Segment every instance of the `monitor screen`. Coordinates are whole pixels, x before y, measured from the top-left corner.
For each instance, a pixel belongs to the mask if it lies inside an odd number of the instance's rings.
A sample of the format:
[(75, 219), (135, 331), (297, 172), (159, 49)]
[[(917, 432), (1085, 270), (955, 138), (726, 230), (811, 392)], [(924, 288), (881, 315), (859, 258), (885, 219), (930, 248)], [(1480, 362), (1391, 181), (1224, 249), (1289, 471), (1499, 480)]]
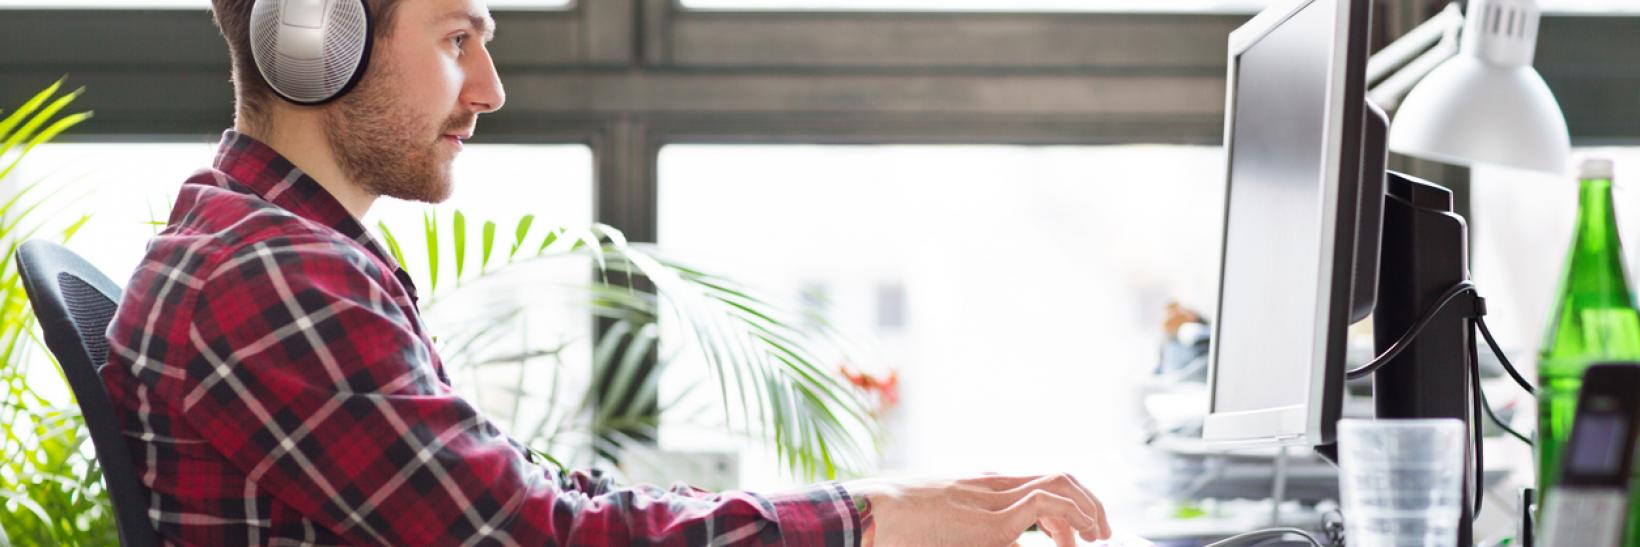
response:
[(1255, 43), (1239, 58), (1229, 168), (1230, 186), (1220, 319), (1219, 376), (1215, 391), (1215, 411), (1234, 412), (1306, 403), (1318, 329), (1315, 310), (1319, 306), (1322, 228), (1321, 208), (1327, 136), (1326, 106), (1333, 28), (1325, 0), (1311, 3)]
[(1363, 86), (1367, 20), (1364, 0), (1302, 0), (1271, 7), (1231, 35), (1227, 116), (1227, 184), (1219, 299), (1213, 328), (1211, 409), (1203, 430), (1208, 441), (1267, 442), (1318, 444), (1329, 442), (1342, 391), (1342, 341), (1351, 316), (1352, 262), (1356, 247), (1355, 211), (1360, 164), (1360, 116), (1366, 111)]

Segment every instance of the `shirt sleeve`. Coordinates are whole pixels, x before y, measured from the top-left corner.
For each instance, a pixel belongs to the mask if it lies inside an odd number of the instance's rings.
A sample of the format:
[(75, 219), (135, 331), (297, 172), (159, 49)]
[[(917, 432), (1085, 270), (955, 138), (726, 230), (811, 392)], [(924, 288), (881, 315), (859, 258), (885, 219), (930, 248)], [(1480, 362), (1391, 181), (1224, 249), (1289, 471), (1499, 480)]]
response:
[[(596, 545), (611, 544), (697, 545), (709, 544), (857, 545), (857, 518), (847, 492), (837, 484), (822, 484), (805, 491), (764, 497), (748, 493), (710, 493), (642, 487), (623, 489), (564, 488), (544, 469), (529, 462), (514, 443), (436, 377), (430, 349), (378, 279), (375, 263), (350, 245), (316, 238), (275, 238), (225, 253), (202, 281), (187, 335), (195, 354), (186, 365), (185, 398), (180, 402), (183, 418), (263, 491), (356, 544)], [(258, 508), (249, 502), (245, 518), (258, 519)]]

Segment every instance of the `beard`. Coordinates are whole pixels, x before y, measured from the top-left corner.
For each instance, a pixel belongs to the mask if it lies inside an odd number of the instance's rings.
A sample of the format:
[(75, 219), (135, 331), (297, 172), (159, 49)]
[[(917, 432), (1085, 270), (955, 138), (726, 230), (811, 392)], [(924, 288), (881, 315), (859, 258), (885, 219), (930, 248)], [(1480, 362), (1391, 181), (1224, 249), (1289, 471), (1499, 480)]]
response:
[(354, 90), (336, 101), (325, 113), (325, 132), (331, 152), (346, 176), (372, 195), (437, 204), (447, 199), (452, 191), (451, 161), (443, 157), (443, 134), (471, 127), (475, 115), (454, 115), (437, 128), (426, 127), (414, 110), (401, 103), (394, 89), (402, 83), (390, 66), (381, 66), (362, 79)]

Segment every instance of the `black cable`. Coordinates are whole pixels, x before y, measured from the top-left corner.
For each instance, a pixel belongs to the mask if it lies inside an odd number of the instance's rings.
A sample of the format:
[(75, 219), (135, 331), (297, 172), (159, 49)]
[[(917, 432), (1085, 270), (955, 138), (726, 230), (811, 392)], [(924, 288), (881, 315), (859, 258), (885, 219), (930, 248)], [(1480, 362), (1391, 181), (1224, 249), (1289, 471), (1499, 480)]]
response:
[(1463, 281), (1451, 287), (1437, 299), (1436, 303), (1425, 310), (1414, 325), (1383, 353), (1364, 365), (1347, 371), (1346, 378), (1352, 380), (1366, 377), (1391, 361), (1409, 346), (1424, 329), (1444, 308), (1463, 294), (1476, 292), (1474, 284), (1468, 281)]
[[(1484, 317), (1487, 313), (1486, 298), (1476, 295), (1475, 300), (1475, 314), (1473, 318), (1470, 354), (1472, 360), (1479, 368), (1477, 341), (1473, 331), (1477, 328), (1488, 345), (1512, 379), (1524, 390), (1535, 396), (1535, 389), (1518, 371), (1508, 359), (1491, 333), (1485, 322)], [(1535, 446), (1534, 442), (1511, 427), (1497, 415), (1487, 399), (1483, 390), (1477, 390), (1481, 404), (1488, 418), (1501, 429), (1529, 446)]]
[(1507, 433), (1525, 443), (1529, 446), (1533, 446), (1535, 444), (1527, 437), (1515, 430), (1498, 417), (1485, 398), (1484, 392), (1481, 393), (1483, 406), (1487, 414), (1494, 424)]
[[(1433, 305), (1425, 309), (1414, 324), (1383, 353), (1362, 366), (1346, 371), (1346, 378), (1351, 380), (1366, 377), (1386, 365), (1407, 348), (1433, 319), (1450, 304), (1466, 293), (1474, 295), (1472, 302), (1473, 309), (1465, 316), (1470, 319), (1471, 337), (1468, 353), (1471, 366), (1468, 371), (1469, 381), (1473, 394), (1470, 412), (1474, 451), (1474, 515), (1478, 516), (1483, 508), (1484, 492), (1484, 425), (1481, 421), (1484, 414), (1502, 429), (1518, 439), (1531, 445), (1530, 440), (1504, 423), (1495, 413), (1487, 401), (1481, 387), (1481, 368), (1478, 358), (1478, 338), (1483, 338), (1513, 380), (1527, 392), (1536, 395), (1536, 390), (1509, 361), (1485, 324), (1486, 306), (1485, 299), (1479, 296), (1472, 282), (1464, 281), (1454, 285), (1442, 294)], [(1226, 545), (1230, 541), (1275, 530), (1271, 529), (1233, 537), (1210, 546)], [(1318, 541), (1305, 534), (1309, 540), (1319, 545)]]
[[(1476, 321), (1485, 340), (1512, 379), (1523, 389), (1531, 394), (1536, 395), (1536, 388), (1523, 377), (1508, 359), (1490, 332), (1483, 318), (1477, 317)], [(1484, 299), (1477, 298), (1483, 315), (1484, 315)]]
[(1250, 545), (1260, 541), (1280, 538), (1290, 534), (1300, 536), (1316, 547), (1327, 547), (1307, 531), (1293, 527), (1274, 527), (1240, 534), (1206, 545), (1206, 547), (1232, 547), (1245, 544)]
[(1470, 371), (1471, 390), (1473, 390), (1471, 419), (1474, 441), (1474, 508), (1471, 519), (1478, 519), (1481, 512), (1485, 495), (1484, 474), (1484, 441), (1482, 417), (1483, 397), (1480, 380), (1481, 371), (1478, 359), (1478, 352), (1474, 334), (1477, 328), (1475, 321), (1470, 321), (1471, 335), (1471, 344), (1467, 347), (1471, 364)]
[[(1513, 380), (1524, 390), (1535, 396), (1535, 389), (1518, 371), (1509, 361), (1491, 334), (1482, 316), (1485, 314), (1485, 298), (1477, 297), (1477, 308), (1481, 316), (1474, 317), (1474, 323), (1481, 333), (1489, 346)], [(1488, 416), (1500, 429), (1530, 446), (1536, 446), (1532, 440), (1514, 429), (1497, 415), (1485, 397), (1484, 391), (1480, 391), (1482, 406)], [(1478, 349), (1473, 347), (1480, 342), (1471, 338), (1471, 352), (1474, 356)]]

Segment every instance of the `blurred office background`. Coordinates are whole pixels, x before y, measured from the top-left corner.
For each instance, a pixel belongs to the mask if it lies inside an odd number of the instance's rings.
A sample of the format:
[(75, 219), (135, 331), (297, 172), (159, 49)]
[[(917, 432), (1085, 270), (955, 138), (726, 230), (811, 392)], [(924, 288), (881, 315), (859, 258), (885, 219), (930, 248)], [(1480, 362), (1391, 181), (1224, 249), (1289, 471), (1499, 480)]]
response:
[[(1191, 529), (1246, 530), (1269, 516), (1268, 464), (1224, 491), (1193, 483), (1225, 462), (1176, 460), (1158, 437), (1182, 432), (1205, 406), (1204, 389), (1158, 383), (1166, 304), (1173, 302), (1212, 317), (1224, 190), (1223, 123), (1225, 36), (1267, 3), (1263, 0), (489, 0), (499, 28), (491, 49), (509, 98), (503, 111), (480, 118), (477, 135), (457, 161), (455, 196), (436, 210), (501, 221), (529, 213), (552, 225), (608, 224), (681, 259), (757, 287), (785, 306), (827, 317), (862, 348), (867, 373), (897, 375), (898, 404), (882, 411), (882, 452), (865, 468), (874, 474), (952, 474), (988, 471), (1072, 471), (1102, 497), (1119, 525), (1153, 537)], [(76, 198), (62, 211), (94, 215), (71, 246), (123, 283), (183, 178), (211, 161), (215, 140), (232, 122), (227, 55), (202, 0), (0, 0), (0, 107), (10, 109), (61, 76), (86, 90), (75, 108), (95, 110), (95, 117), (33, 153), (7, 184), (49, 179)], [(1474, 276), (1491, 303), (1491, 324), (1513, 359), (1531, 369), (1575, 214), (1575, 180), (1499, 168), (1465, 169), (1397, 158), (1396, 166), (1453, 187), (1472, 221)], [(1640, 4), (1629, 0), (1540, 0), (1545, 12), (1536, 63), (1566, 113), (1576, 153), (1616, 159), (1619, 212), (1632, 268), (1640, 261), (1640, 48)], [(663, 417), (656, 453), (688, 455), (713, 465), (632, 472), (634, 478), (769, 490), (807, 481), (774, 462), (766, 445), (714, 429), (714, 411)], [(535, 328), (565, 343), (558, 360), (536, 364), (588, 381), (595, 327), (587, 308), (551, 289), (591, 278), (589, 260), (547, 265), (518, 281), (475, 289), (474, 309), (495, 298), (528, 300)], [(1500, 437), (1488, 443), (1488, 464), (1503, 475), (1488, 511), (1510, 510), (1515, 486), (1531, 483), (1529, 449)], [(1381, 46), (1445, 6), (1436, 0), (1376, 0), (1373, 44)], [(366, 218), (419, 235), (425, 206), (383, 201)], [(709, 378), (687, 357), (668, 369), (658, 397), (668, 401)], [(1523, 427), (1532, 424), (1529, 400), (1498, 383), (1491, 399)], [(714, 405), (715, 388), (684, 395), (680, 410)], [(500, 385), (478, 381), (460, 387), (475, 394)]]

